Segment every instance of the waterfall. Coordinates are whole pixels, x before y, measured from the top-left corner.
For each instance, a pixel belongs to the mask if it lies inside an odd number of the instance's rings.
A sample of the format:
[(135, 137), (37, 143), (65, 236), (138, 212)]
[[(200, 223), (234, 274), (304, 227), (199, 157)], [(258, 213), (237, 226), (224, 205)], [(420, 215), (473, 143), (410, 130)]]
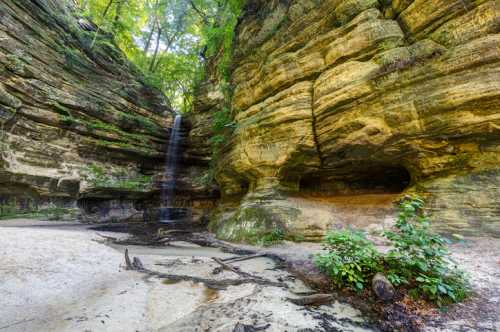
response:
[(178, 153), (181, 136), (180, 132), (182, 120), (182, 116), (178, 114), (175, 118), (171, 133), (167, 152), (165, 172), (165, 179), (161, 186), (161, 192), (162, 206), (160, 214), (160, 221), (164, 223), (173, 221), (172, 217), (171, 208), (174, 202), (176, 185), (176, 174), (178, 159)]

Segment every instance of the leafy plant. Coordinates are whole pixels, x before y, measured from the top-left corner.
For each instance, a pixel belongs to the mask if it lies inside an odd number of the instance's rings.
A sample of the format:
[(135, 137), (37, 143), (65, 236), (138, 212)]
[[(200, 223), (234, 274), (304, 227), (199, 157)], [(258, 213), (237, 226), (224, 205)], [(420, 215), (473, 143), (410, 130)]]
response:
[(115, 43), (123, 50), (127, 57), (144, 75), (146, 81), (162, 91), (176, 110), (187, 113), (192, 107), (194, 91), (204, 77), (205, 65), (209, 63), (215, 63), (220, 77), (224, 77), (228, 80), (231, 61), (235, 28), (244, 0), (156, 0), (152, 1), (132, 0), (124, 1), (102, 0), (79, 1), (82, 16), (89, 17), (96, 26), (93, 32), (78, 31), (74, 32), (82, 44), (86, 45), (88, 53), (103, 53), (116, 59), (121, 56), (113, 52)]
[(285, 238), (285, 233), (281, 228), (276, 228), (271, 230), (266, 231), (254, 229), (246, 229), (242, 230), (241, 235), (242, 240), (244, 238), (247, 243), (254, 245), (262, 246), (266, 247), (278, 244), (283, 242)]
[(19, 218), (43, 218), (49, 220), (60, 220), (64, 217), (74, 218), (78, 210), (71, 208), (58, 207), (56, 204), (51, 203), (43, 207), (39, 207), (31, 201), (31, 202), (17, 205), (15, 197), (12, 201), (4, 201), (0, 203), (0, 220)]
[(262, 235), (258, 242), (259, 245), (265, 246), (269, 246), (278, 244), (282, 242), (283, 242), (284, 238), (285, 238), (285, 234), (283, 230), (277, 228), (266, 234)]
[(361, 231), (344, 230), (342, 231), (332, 232), (327, 235), (324, 242), (327, 253), (316, 256), (315, 261), (318, 267), (330, 276), (338, 287), (346, 286), (356, 290), (362, 290), (378, 270), (381, 270), (380, 255), (375, 248), (372, 242), (369, 241)]
[(97, 165), (93, 164), (86, 168), (84, 176), (91, 185), (95, 187), (102, 188), (116, 188), (121, 189), (144, 190), (151, 186), (152, 177), (145, 175), (139, 175), (131, 177), (127, 176), (122, 170), (122, 172), (118, 171), (111, 174), (107, 174), (103, 168)]
[(457, 269), (456, 265), (451, 259), (447, 247), (448, 241), (438, 234), (431, 231), (429, 221), (423, 210), (424, 201), (417, 197), (405, 197), (399, 205), (399, 213), (394, 231), (386, 231), (383, 235), (390, 240), (393, 246), (384, 259), (389, 280), (396, 285), (405, 284), (411, 289), (411, 294), (422, 294), (439, 305), (462, 300), (466, 295), (468, 286), (464, 274)]
[(429, 221), (423, 210), (424, 202), (421, 198), (407, 196), (400, 202), (398, 218), (393, 230), (384, 232), (384, 236), (391, 242), (392, 248), (387, 254), (382, 254), (377, 251), (371, 241), (367, 240), (362, 232), (350, 230), (346, 230), (329, 233), (325, 239), (325, 248), (328, 253), (316, 255), (315, 262), (319, 268), (330, 275), (337, 286), (360, 290), (364, 288), (376, 272), (384, 272), (392, 284), (406, 288), (413, 297), (423, 297), (434, 302), (439, 306), (463, 300), (471, 290), (467, 277), (464, 272), (458, 269), (456, 265), (451, 259), (447, 247), (448, 241), (438, 234), (431, 231)]

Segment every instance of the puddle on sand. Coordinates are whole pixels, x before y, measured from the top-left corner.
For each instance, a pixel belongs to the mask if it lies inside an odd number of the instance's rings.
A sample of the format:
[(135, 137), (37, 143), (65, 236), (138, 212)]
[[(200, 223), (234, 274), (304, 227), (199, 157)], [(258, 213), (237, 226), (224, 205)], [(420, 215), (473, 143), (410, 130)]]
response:
[[(204, 285), (200, 283), (188, 282), (189, 287), (193, 288), (194, 289), (199, 289), (201, 286), (203, 289), (203, 298), (200, 302), (206, 303), (210, 303), (215, 301), (220, 297), (219, 290), (213, 289)], [(166, 279), (161, 282), (161, 283), (168, 286), (178, 284), (184, 281), (176, 280)]]
[(203, 290), (204, 295), (204, 299), (203, 302), (208, 303), (212, 302), (218, 299), (219, 297), (219, 291), (214, 289), (208, 288), (210, 287), (205, 287), (204, 292)]

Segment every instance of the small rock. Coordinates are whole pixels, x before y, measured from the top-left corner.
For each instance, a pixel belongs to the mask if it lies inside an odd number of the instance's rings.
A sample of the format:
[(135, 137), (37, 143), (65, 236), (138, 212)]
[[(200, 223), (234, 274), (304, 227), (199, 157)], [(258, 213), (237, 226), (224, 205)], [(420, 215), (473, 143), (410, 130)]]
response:
[(372, 284), (372, 288), (377, 297), (381, 300), (385, 301), (389, 301), (393, 299), (395, 294), (395, 290), (393, 286), (389, 280), (382, 273), (378, 273), (373, 277)]
[(306, 284), (311, 287), (317, 289), (323, 290), (327, 290), (331, 288), (332, 282), (330, 278), (324, 273), (310, 260), (294, 260), (290, 262), (288, 267), (292, 273), (293, 273), (301, 280)]

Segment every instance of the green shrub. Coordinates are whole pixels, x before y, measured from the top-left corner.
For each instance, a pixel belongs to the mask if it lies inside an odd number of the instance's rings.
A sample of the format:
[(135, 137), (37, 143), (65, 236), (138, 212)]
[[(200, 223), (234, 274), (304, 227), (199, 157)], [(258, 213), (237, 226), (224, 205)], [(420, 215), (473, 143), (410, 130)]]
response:
[(264, 246), (269, 246), (278, 244), (282, 243), (285, 237), (285, 232), (281, 229), (277, 228), (266, 234), (262, 235), (257, 244)]
[(419, 198), (406, 197), (399, 205), (399, 213), (394, 231), (385, 231), (384, 236), (390, 240), (393, 247), (384, 258), (389, 279), (394, 285), (406, 284), (414, 296), (421, 294), (440, 305), (465, 299), (468, 286), (464, 274), (459, 270), (451, 259), (447, 248), (448, 240), (430, 230), (430, 221), (423, 211), (424, 204), (423, 200)]
[(378, 270), (381, 270), (380, 255), (375, 248), (372, 242), (368, 241), (362, 232), (350, 230), (343, 230), (329, 233), (326, 237), (324, 242), (327, 253), (316, 256), (315, 262), (319, 268), (330, 276), (337, 287), (341, 287), (346, 286), (352, 289), (358, 290), (362, 290)]
[(125, 171), (116, 171), (110, 174), (106, 173), (103, 167), (94, 164), (87, 166), (84, 172), (84, 176), (89, 183), (94, 187), (101, 188), (115, 188), (120, 189), (143, 190), (150, 188), (152, 181), (152, 177), (145, 175), (139, 175), (131, 177), (127, 175)]
[(285, 233), (281, 228), (277, 228), (268, 231), (253, 229), (245, 229), (240, 232), (238, 237), (235, 241), (243, 241), (250, 244), (254, 245), (267, 247), (270, 246), (282, 243), (285, 238)]
[(423, 210), (424, 201), (417, 197), (406, 197), (400, 202), (398, 218), (393, 231), (384, 231), (383, 235), (391, 242), (392, 248), (388, 253), (382, 254), (377, 251), (371, 241), (367, 240), (363, 233), (358, 231), (346, 230), (329, 233), (325, 239), (325, 248), (328, 253), (316, 255), (315, 262), (318, 267), (330, 276), (337, 287), (345, 287), (356, 290), (360, 290), (366, 287), (375, 273), (384, 272), (393, 285), (404, 287), (414, 297), (422, 297), (435, 303), (439, 306), (463, 300), (469, 292), (470, 288), (466, 275), (460, 270), (456, 266), (449, 256), (449, 252), (447, 248), (448, 241), (438, 234), (431, 231), (429, 221)]

